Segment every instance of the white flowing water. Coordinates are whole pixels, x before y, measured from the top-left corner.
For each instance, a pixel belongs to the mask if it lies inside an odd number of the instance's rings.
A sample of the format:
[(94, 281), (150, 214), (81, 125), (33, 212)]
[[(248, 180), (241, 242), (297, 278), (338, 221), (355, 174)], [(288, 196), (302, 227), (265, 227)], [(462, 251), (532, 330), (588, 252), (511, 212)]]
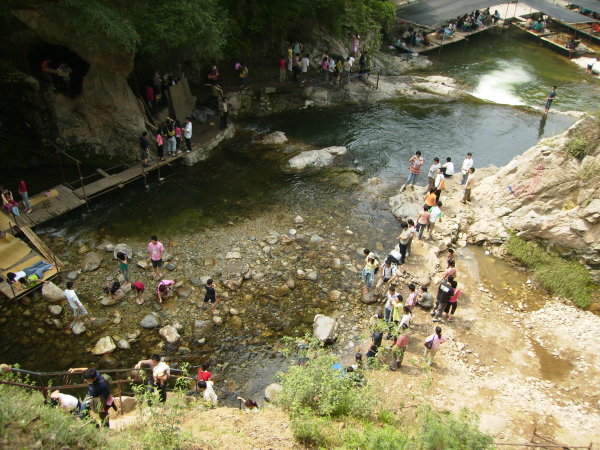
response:
[(474, 97), (500, 104), (511, 105), (525, 105), (524, 101), (518, 94), (519, 85), (532, 81), (533, 76), (523, 68), (525, 67), (502, 61), (499, 68), (481, 76), (478, 84), (473, 93)]

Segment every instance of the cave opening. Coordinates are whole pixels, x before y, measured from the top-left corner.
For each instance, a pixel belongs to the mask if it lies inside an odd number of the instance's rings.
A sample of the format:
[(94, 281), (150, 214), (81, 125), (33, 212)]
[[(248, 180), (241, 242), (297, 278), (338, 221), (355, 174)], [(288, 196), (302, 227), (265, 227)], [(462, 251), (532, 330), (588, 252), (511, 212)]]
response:
[(81, 93), (83, 80), (89, 69), (90, 64), (75, 53), (63, 46), (55, 45), (44, 42), (41, 42), (31, 47), (27, 55), (28, 63), (32, 75), (49, 87), (52, 86), (58, 91), (70, 97), (75, 97)]

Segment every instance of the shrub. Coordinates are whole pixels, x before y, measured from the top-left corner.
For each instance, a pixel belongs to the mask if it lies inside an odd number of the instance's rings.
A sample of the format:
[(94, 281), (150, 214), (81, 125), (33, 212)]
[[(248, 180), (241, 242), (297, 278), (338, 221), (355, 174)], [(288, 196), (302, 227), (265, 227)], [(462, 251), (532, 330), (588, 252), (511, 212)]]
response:
[(590, 306), (595, 286), (587, 269), (577, 261), (568, 260), (544, 250), (538, 244), (526, 241), (511, 233), (506, 246), (508, 253), (513, 256), (532, 271), (534, 276), (542, 285), (553, 293), (573, 300), (576, 305), (584, 309)]
[(586, 137), (575, 137), (568, 142), (565, 147), (567, 154), (573, 157), (580, 159), (584, 157), (592, 150), (593, 142)]
[(362, 417), (371, 415), (373, 402), (370, 387), (358, 384), (356, 378), (345, 375), (340, 371), (333, 368), (337, 358), (330, 355), (320, 354), (306, 362), (303, 366), (292, 366), (287, 373), (278, 374), (283, 387), (277, 401), (293, 415), (311, 411), (318, 416), (333, 417), (347, 416)]
[(327, 419), (313, 416), (310, 412), (297, 414), (293, 419), (291, 425), (294, 438), (303, 445), (309, 447), (332, 447), (336, 442), (336, 434), (331, 421)]
[(477, 416), (465, 409), (461, 410), (458, 416), (448, 412), (441, 412), (433, 410), (430, 406), (427, 405), (420, 409), (420, 431), (419, 438), (420, 444), (416, 447), (425, 450), (434, 450), (451, 449), (458, 450), (462, 449), (467, 450), (481, 450), (493, 448), (493, 437), (480, 431), (477, 426)]

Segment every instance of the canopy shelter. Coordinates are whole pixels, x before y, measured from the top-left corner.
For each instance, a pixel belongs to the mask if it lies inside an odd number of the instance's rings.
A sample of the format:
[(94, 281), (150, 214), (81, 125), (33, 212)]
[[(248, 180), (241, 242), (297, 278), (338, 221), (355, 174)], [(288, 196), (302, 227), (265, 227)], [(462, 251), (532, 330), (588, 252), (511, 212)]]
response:
[(571, 0), (570, 5), (573, 5), (584, 8), (597, 13), (600, 13), (600, 0)]
[(524, 0), (523, 3), (548, 15), (553, 19), (559, 22), (570, 24), (597, 22), (597, 20), (583, 15), (559, 5), (551, 3), (546, 0)]
[(498, 4), (499, 0), (426, 0), (398, 9), (398, 15), (399, 19), (408, 21), (413, 23), (430, 27), (443, 24), (443, 23), (475, 10), (490, 7)]

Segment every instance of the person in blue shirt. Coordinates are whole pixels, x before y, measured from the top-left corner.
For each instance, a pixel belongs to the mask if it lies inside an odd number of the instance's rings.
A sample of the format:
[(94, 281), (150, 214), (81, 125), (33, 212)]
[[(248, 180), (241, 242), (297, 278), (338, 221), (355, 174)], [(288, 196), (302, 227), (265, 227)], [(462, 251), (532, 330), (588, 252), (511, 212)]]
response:
[(552, 86), (551, 90), (546, 100), (545, 109), (545, 114), (547, 114), (548, 113), (550, 108), (553, 101), (556, 97), (556, 86)]
[(69, 373), (82, 373), (82, 378), (88, 385), (88, 391), (85, 399), (81, 404), (79, 415), (80, 418), (88, 417), (93, 399), (97, 399), (100, 403), (100, 408), (98, 415), (102, 423), (105, 427), (109, 427), (108, 411), (111, 407), (117, 409), (110, 391), (110, 385), (96, 369), (92, 368), (77, 368), (75, 369), (69, 369)]

